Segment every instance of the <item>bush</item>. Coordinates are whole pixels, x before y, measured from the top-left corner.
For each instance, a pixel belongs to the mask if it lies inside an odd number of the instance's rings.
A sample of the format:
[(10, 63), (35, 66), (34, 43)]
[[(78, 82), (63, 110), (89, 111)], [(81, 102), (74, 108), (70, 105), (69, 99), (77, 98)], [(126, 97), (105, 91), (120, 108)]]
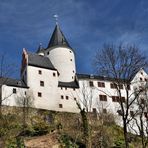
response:
[(62, 147), (73, 148), (78, 148), (78, 146), (74, 140), (69, 136), (65, 134), (63, 136), (62, 134), (60, 140)]

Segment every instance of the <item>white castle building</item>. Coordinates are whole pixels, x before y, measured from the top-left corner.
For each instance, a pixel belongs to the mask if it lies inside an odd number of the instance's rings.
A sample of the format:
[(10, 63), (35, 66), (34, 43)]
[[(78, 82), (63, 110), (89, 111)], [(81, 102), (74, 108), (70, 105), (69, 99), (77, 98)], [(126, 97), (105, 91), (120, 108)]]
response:
[[(113, 84), (115, 79), (106, 77), (84, 74), (77, 74), (76, 70), (75, 61), (75, 52), (66, 39), (60, 28), (58, 24), (57, 24), (52, 35), (47, 48), (43, 48), (41, 44), (36, 53), (31, 53), (27, 50), (23, 48), (22, 58), (21, 75), (21, 79), (17, 80), (9, 78), (0, 78), (1, 92), (2, 104), (8, 106), (19, 106), (18, 99), (30, 95), (30, 98), (33, 98), (33, 106), (34, 108), (50, 110), (58, 111), (71, 112), (77, 113), (79, 110), (76, 104), (76, 99), (83, 107), (87, 106), (89, 111), (97, 111), (101, 109), (104, 113), (107, 112), (112, 112), (116, 113), (119, 108), (118, 97), (116, 89)], [(147, 73), (142, 69), (135, 75), (132, 81), (129, 89), (132, 93), (135, 85), (136, 84), (147, 81), (148, 77)], [(121, 86), (123, 100), (125, 100), (125, 91), (124, 86)], [(109, 93), (109, 96), (105, 95)]]

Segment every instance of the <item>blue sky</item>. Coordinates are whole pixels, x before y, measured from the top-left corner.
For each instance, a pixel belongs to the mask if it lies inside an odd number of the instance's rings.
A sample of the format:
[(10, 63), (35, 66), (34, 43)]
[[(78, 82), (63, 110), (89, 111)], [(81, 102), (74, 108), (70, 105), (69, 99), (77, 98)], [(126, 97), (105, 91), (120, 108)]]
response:
[(102, 47), (104, 43), (119, 43), (121, 42), (131, 44), (135, 44), (144, 52), (148, 55), (148, 48), (147, 50), (148, 42), (148, 0), (27, 0), (23, 1), (17, 0), (10, 1), (6, 0), (0, 0), (0, 52), (4, 52), (7, 56), (9, 60), (7, 60), (17, 64), (19, 68), (15, 75), (17, 77), (19, 77), (19, 70), (21, 62), (21, 58), (22, 48), (26, 47), (28, 51), (35, 52), (38, 48), (40, 41), (46, 48), (48, 43), (55, 26), (55, 22), (53, 18), (54, 13), (59, 15), (59, 23), (63, 32), (70, 44), (76, 51), (76, 55), (77, 73), (94, 73), (91, 65), (91, 61), (96, 51), (97, 50)]

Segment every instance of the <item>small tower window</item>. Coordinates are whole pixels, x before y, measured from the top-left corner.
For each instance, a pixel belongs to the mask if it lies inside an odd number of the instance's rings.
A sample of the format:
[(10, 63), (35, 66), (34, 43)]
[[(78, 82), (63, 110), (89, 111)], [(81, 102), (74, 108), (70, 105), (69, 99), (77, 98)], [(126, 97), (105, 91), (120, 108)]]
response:
[(56, 75), (56, 73), (53, 73), (54, 78)]
[(142, 78), (140, 78), (140, 81), (142, 81)]
[(42, 72), (41, 70), (40, 70), (38, 70), (38, 74), (40, 74), (41, 76)]
[(13, 93), (16, 94), (16, 88), (13, 88)]

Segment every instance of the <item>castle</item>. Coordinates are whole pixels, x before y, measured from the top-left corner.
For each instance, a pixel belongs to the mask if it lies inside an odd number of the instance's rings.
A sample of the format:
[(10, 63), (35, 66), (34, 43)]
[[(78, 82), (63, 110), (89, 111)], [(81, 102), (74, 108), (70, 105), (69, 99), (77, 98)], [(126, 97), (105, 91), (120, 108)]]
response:
[[(95, 112), (101, 109), (104, 113), (111, 112), (116, 114), (119, 109), (118, 97), (116, 89), (114, 85), (114, 79), (100, 76), (83, 74), (79, 74), (76, 72), (75, 59), (75, 52), (66, 39), (60, 28), (60, 27), (57, 23), (48, 45), (47, 48), (43, 48), (41, 43), (36, 53), (30, 53), (27, 49), (23, 49), (22, 57), (21, 74), (21, 79), (19, 80), (8, 78), (0, 78), (2, 104), (8, 106), (17, 106), (21, 105), (17, 103), (20, 98), (28, 96), (33, 99), (33, 104), (32, 104), (34, 108), (50, 110), (58, 111), (71, 112), (77, 113), (79, 110), (76, 104), (76, 100), (84, 107), (91, 111)], [(146, 72), (142, 68), (135, 76), (132, 81), (129, 87), (131, 93), (134, 89), (134, 85), (148, 80), (148, 76)], [(122, 96), (124, 102), (126, 97), (124, 86), (121, 86)], [(107, 93), (111, 94), (108, 96), (105, 94)]]

